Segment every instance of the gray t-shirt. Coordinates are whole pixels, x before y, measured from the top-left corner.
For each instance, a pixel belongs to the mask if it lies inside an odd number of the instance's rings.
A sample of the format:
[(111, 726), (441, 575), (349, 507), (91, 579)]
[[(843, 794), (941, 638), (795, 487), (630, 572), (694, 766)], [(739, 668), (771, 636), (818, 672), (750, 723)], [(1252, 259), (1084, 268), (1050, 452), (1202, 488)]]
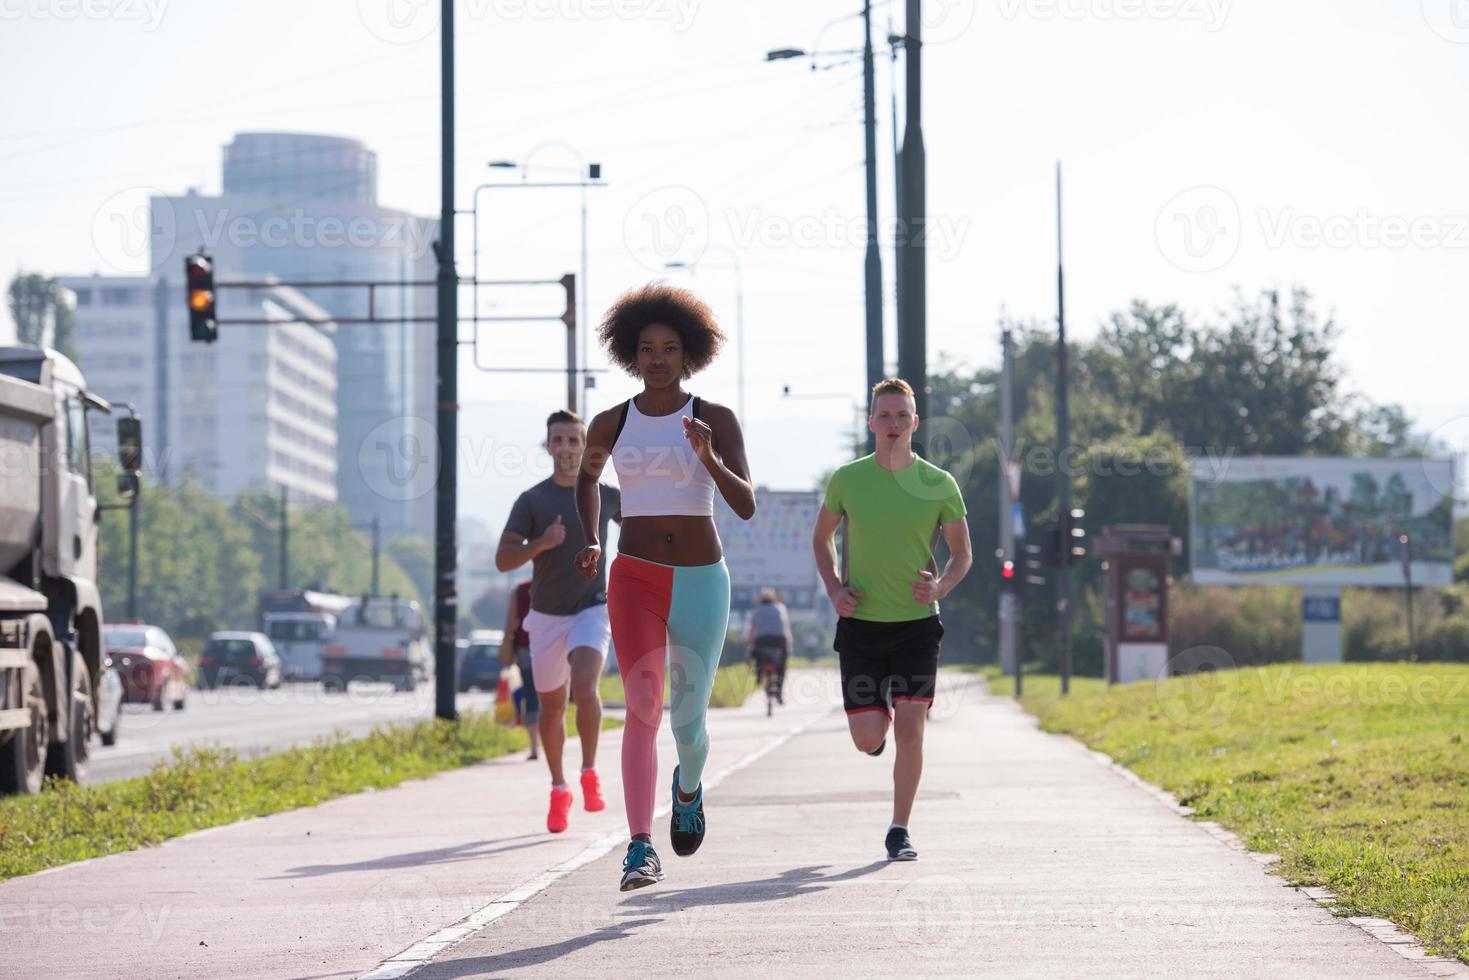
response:
[(753, 612), (753, 620), (754, 634), (756, 638), (779, 637), (783, 638), (789, 629), (789, 622), (786, 608), (783, 603), (773, 602), (762, 602), (756, 606)]
[(531, 587), (531, 608), (546, 615), (567, 616), (606, 601), (606, 537), (609, 521), (620, 518), (620, 491), (601, 484), (600, 538), (604, 551), (596, 579), (586, 579), (574, 565), (574, 557), (586, 546), (575, 504), (575, 488), (558, 486), (551, 477), (521, 494), (513, 506), (504, 531), (532, 541), (545, 532), (559, 515), (567, 531), (562, 544), (534, 557)]

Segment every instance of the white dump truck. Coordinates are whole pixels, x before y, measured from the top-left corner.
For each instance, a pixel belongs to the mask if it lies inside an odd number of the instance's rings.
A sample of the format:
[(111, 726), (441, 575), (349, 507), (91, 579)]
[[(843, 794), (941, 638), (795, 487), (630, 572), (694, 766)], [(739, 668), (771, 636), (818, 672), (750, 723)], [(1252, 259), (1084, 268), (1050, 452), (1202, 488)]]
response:
[(98, 584), (97, 501), (91, 466), (88, 418), (90, 411), (110, 412), (107, 402), (88, 391), (81, 371), (64, 355), (39, 347), (0, 347), (0, 573), (0, 731), (0, 793), (38, 793), (48, 773), (79, 781), (85, 774), (93, 733), (115, 739), (121, 687), (114, 672), (108, 670), (101, 643), (102, 607)]

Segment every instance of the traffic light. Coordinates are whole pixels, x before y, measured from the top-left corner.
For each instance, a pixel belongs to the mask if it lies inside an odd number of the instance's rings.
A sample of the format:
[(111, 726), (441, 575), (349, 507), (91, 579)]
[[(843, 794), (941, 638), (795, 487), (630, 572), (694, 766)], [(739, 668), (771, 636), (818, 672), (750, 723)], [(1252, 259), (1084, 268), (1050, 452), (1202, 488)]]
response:
[(1011, 592), (1017, 591), (1019, 584), (1014, 560), (1006, 559), (1001, 562), (1000, 571), (1000, 583), (1002, 591)]
[(212, 343), (218, 339), (218, 328), (216, 320), (214, 279), (212, 259), (205, 252), (185, 257), (185, 277), (191, 341)]
[(1058, 544), (1062, 551), (1060, 556), (1067, 565), (1073, 564), (1080, 559), (1086, 557), (1086, 531), (1079, 526), (1079, 522), (1085, 518), (1085, 512), (1081, 509), (1074, 509), (1070, 512)]
[(1025, 554), (1024, 584), (1028, 586), (1042, 586), (1048, 583), (1047, 571), (1058, 566), (1058, 553), (1057, 544), (1059, 536), (1057, 522), (1051, 521), (1034, 527), (1028, 532), (1024, 548)]

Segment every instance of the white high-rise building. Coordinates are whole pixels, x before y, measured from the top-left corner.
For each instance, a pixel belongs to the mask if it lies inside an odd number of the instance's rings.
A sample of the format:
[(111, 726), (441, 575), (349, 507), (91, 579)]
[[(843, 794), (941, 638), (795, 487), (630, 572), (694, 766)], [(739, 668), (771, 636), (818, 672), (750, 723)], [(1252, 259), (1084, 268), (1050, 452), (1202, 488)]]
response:
[[(331, 339), (332, 325), (310, 326), (300, 320), (329, 320), (328, 314), (296, 291), (282, 286), (221, 291), (217, 307), (220, 316), (280, 322), (223, 330), (216, 344), (190, 343), (182, 291), (147, 277), (63, 277), (60, 282), (76, 296), (76, 354), (91, 387), (123, 410), (129, 402), (143, 419), (147, 476), (170, 484), (188, 480), (229, 499), (246, 490), (277, 492), (284, 488), (293, 502), (329, 505), (337, 501), (336, 349)], [(96, 427), (94, 452), (113, 454), (116, 434), (107, 426)]]
[[(376, 156), (355, 139), (303, 134), (241, 133), (225, 148), (221, 196), (187, 195), (152, 199), (152, 268), (168, 285), (170, 318), (175, 308), (183, 324), (183, 260), (203, 248), (213, 256), (217, 283), (274, 277), (283, 281), (387, 282), (432, 281), (437, 273), (432, 247), (438, 222), (377, 205)], [(380, 324), (341, 323), (333, 335), (336, 351), (337, 496), (355, 522), (379, 518), (385, 538), (406, 534), (432, 536), (436, 356), (433, 324)], [(435, 289), (391, 286), (374, 290), (339, 286), (301, 290), (333, 318), (412, 316), (433, 316)], [(190, 346), (185, 325), (165, 338), (171, 344)], [(225, 324), (220, 335), (227, 338), (246, 329)]]

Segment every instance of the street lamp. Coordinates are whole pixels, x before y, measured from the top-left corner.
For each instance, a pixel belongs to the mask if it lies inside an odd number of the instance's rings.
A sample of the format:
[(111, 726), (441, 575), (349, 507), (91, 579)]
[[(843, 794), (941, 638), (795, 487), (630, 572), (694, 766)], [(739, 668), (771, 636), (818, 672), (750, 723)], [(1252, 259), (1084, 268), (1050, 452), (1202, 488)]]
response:
[[(478, 199), (481, 191), (496, 188), (580, 188), (580, 267), (578, 277), (578, 328), (581, 332), (581, 360), (583, 371), (580, 405), (567, 405), (569, 409), (586, 414), (587, 389), (591, 383), (591, 373), (585, 370), (588, 363), (588, 335), (590, 330), (587, 309), (588, 219), (587, 188), (607, 186), (602, 178), (601, 163), (595, 162), (587, 163), (581, 153), (567, 144), (553, 141), (536, 145), (523, 161), (493, 160), (487, 163), (488, 169), (521, 171), (520, 182), (493, 182), (479, 184), (473, 192), (471, 209), (472, 231), (472, 304), (478, 317), (479, 242), (478, 229), (479, 216)], [(541, 150), (551, 146), (563, 147), (577, 156), (581, 168), (574, 172), (580, 179), (573, 180), (532, 182), (528, 179), (531, 160)], [(567, 172), (563, 168), (543, 168)]]
[[(744, 347), (745, 330), (744, 319), (744, 295), (742, 269), (737, 251), (722, 244), (714, 243), (706, 247), (706, 251), (711, 249), (719, 251), (728, 256), (730, 263), (728, 267), (733, 270), (736, 282), (736, 332), (737, 413), (742, 425), (745, 424), (745, 392)], [(686, 269), (695, 275), (701, 259), (690, 261), (671, 261), (665, 263), (665, 269), (672, 270)]]

